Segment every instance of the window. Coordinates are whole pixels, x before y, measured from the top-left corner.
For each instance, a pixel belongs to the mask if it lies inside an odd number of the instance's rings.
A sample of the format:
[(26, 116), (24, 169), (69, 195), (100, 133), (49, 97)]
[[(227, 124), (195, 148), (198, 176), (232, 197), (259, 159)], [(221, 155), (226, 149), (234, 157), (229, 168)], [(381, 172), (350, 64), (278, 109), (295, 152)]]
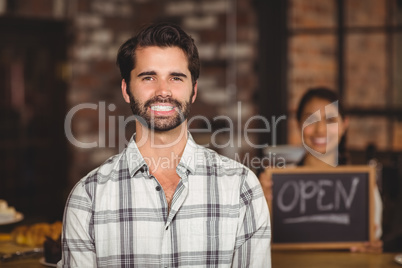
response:
[(287, 86), (289, 119), (288, 124), (288, 142), (294, 144), (300, 144), (300, 136), (297, 132), (294, 115), (299, 100), (307, 88), (315, 86), (326, 86), (338, 90), (350, 119), (350, 127), (348, 131), (348, 148), (354, 150), (364, 150), (368, 144), (373, 144), (380, 150), (395, 150), (402, 149), (402, 75), (402, 38), (402, 1), (398, 0), (330, 0), (326, 1), (314, 0), (289, 0), (287, 8), (287, 31), (288, 35), (287, 74)]

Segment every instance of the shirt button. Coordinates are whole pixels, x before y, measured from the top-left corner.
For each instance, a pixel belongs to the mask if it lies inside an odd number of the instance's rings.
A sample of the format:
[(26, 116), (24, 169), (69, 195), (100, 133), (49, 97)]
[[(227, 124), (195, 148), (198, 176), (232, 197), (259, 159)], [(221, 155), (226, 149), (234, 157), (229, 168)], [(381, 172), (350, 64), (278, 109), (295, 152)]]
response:
[(160, 191), (161, 189), (161, 185), (160, 187), (159, 185), (155, 187), (156, 191)]

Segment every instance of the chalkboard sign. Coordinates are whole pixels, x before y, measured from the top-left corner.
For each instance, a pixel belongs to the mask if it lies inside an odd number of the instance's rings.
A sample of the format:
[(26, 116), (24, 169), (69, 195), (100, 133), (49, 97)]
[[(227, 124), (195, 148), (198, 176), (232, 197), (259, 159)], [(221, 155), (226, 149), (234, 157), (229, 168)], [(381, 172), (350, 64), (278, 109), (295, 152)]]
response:
[(289, 169), (273, 169), (267, 171), (272, 179), (272, 201), (269, 205), (272, 217), (272, 249), (300, 249), (349, 248), (374, 239), (374, 223), (373, 218), (374, 200), (373, 193), (375, 185), (374, 169), (367, 166), (345, 166), (336, 168), (322, 169), (300, 167)]

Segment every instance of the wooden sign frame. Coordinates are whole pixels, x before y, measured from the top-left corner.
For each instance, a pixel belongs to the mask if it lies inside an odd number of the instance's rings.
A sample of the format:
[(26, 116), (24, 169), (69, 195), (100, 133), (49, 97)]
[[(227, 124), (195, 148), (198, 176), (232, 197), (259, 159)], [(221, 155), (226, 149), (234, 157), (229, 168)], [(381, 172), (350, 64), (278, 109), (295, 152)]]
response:
[[(375, 168), (368, 166), (341, 166), (334, 168), (318, 168), (300, 167), (280, 169), (274, 168), (265, 170), (265, 172), (273, 182), (272, 176), (276, 174), (330, 174), (355, 173), (359, 174), (363, 173), (367, 173), (368, 181), (368, 194), (367, 192), (368, 200), (368, 236), (369, 239), (364, 241), (351, 241), (335, 242), (331, 241), (325, 242), (308, 242), (276, 243), (272, 241), (272, 249), (289, 250), (306, 249), (310, 250), (321, 249), (348, 249), (354, 246), (361, 246), (368, 241), (374, 241), (375, 237), (374, 212), (374, 190), (376, 186), (375, 174)], [(275, 216), (273, 212), (272, 201), (275, 197), (272, 191), (272, 199), (267, 200), (271, 215), (272, 233), (272, 239), (275, 235), (275, 226), (273, 226), (273, 219)]]

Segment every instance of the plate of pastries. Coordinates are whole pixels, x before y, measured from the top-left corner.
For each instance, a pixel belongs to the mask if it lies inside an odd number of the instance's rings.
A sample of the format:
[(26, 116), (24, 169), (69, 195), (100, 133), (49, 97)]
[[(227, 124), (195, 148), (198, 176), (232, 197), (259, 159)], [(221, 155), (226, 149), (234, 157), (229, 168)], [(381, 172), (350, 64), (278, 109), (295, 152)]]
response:
[(43, 247), (44, 257), (40, 259), (41, 263), (47, 266), (55, 267), (57, 262), (61, 259), (61, 243), (62, 221), (57, 221), (53, 223), (40, 222), (30, 225), (21, 225), (13, 229), (11, 233), (11, 238), (13, 242), (19, 245), (24, 246), (35, 248), (39, 248)]
[(11, 238), (16, 244), (21, 245), (32, 247), (42, 247), (47, 238), (54, 240), (58, 240), (61, 234), (62, 228), (62, 223), (59, 221), (57, 221), (53, 223), (47, 223), (43, 222), (37, 223), (30, 225), (21, 225), (15, 228), (11, 233)]

